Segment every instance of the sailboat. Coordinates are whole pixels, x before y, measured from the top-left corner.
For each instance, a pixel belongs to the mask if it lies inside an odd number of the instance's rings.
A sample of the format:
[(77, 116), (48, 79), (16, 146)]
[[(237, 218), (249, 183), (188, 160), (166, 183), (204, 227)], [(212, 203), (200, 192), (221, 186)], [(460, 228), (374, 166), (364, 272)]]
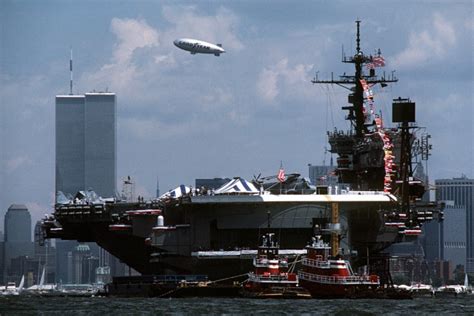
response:
[(17, 288), (15, 282), (9, 282), (4, 286), (0, 287), (0, 295), (6, 295), (4, 296), (11, 295), (18, 295), (22, 292), (24, 285), (24, 276), (22, 276), (19, 286)]
[(466, 272), (465, 274), (464, 285), (463, 284), (464, 290), (467, 294), (472, 295), (473, 293), (472, 288), (469, 284), (468, 276)]
[(28, 288), (27, 289), (28, 293), (33, 294), (42, 294), (53, 293), (57, 291), (57, 285), (55, 284), (45, 284), (45, 272), (46, 268), (44, 265), (39, 283)]

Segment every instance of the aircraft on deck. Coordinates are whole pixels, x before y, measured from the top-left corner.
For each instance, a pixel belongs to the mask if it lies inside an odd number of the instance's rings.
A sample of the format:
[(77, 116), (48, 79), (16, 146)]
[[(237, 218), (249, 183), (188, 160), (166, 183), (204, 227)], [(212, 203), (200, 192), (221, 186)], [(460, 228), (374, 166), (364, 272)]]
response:
[(205, 54), (213, 54), (216, 56), (220, 56), (221, 53), (225, 53), (225, 50), (223, 49), (221, 44), (214, 44), (199, 40), (196, 39), (184, 38), (174, 40), (174, 45), (184, 50), (188, 51), (192, 54), (200, 53)]

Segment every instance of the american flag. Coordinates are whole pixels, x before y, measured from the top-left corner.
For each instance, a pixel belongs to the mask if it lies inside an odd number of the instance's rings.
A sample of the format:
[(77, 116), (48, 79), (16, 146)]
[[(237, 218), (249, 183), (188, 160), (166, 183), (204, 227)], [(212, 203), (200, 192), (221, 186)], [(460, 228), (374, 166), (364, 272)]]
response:
[(375, 67), (381, 67), (385, 66), (385, 61), (383, 57), (381, 56), (376, 56), (372, 58), (372, 63), (373, 63)]
[(283, 167), (280, 167), (277, 177), (278, 181), (282, 183), (283, 182), (285, 181), (285, 173)]
[(383, 57), (379, 55), (379, 56), (372, 57), (371, 62), (367, 64), (366, 65), (367, 69), (373, 69), (376, 67), (384, 67), (385, 65), (385, 61)]

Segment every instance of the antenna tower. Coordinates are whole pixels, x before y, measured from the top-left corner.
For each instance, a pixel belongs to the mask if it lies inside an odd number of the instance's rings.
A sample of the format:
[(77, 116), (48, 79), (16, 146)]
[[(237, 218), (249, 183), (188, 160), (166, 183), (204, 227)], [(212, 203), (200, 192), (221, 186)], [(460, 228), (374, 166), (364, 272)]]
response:
[(122, 194), (122, 198), (129, 202), (132, 202), (134, 198), (135, 184), (132, 180), (130, 176), (128, 176), (123, 179)]
[(71, 46), (70, 53), (70, 93), (68, 94), (73, 95), (73, 53), (72, 48)]

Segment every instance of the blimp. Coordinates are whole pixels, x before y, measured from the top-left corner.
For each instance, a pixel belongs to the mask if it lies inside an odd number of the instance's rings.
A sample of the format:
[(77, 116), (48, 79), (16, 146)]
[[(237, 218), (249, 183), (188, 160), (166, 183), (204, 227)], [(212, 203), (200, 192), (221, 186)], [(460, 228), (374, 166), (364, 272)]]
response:
[(201, 53), (202, 54), (213, 54), (216, 56), (220, 56), (221, 53), (225, 53), (225, 50), (223, 49), (221, 44), (214, 44), (206, 42), (201, 40), (186, 38), (182, 38), (174, 40), (174, 45), (193, 54)]

